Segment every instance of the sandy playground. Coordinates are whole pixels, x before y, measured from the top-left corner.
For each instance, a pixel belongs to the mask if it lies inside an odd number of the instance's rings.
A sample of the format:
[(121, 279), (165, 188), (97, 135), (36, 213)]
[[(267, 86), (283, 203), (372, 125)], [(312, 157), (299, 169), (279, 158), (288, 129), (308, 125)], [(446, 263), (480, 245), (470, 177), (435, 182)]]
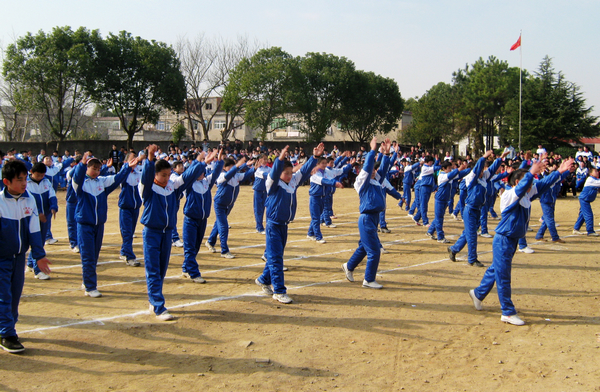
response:
[[(291, 224), (285, 258), (288, 293), (295, 302), (285, 306), (264, 295), (254, 282), (265, 264), (259, 259), (264, 249), (264, 237), (254, 232), (251, 187), (244, 187), (230, 218), (230, 249), (237, 257), (229, 261), (202, 248), (198, 259), (206, 284), (195, 284), (181, 277), (182, 249), (174, 247), (164, 289), (168, 308), (177, 320), (161, 322), (148, 312), (144, 268), (127, 267), (118, 257), (121, 242), (118, 224), (117, 191), (109, 197), (109, 214), (98, 270), (98, 287), (104, 296), (98, 300), (83, 296), (79, 255), (69, 251), (64, 213), (64, 192), (58, 192), (60, 211), (52, 229), (58, 244), (46, 246), (53, 270), (51, 281), (38, 281), (28, 272), (16, 331), (27, 349), (22, 355), (0, 354), (0, 391), (155, 391), (174, 390), (274, 391), (327, 390), (362, 391), (600, 391), (600, 319), (598, 315), (599, 239), (570, 235), (580, 205), (576, 198), (559, 199), (557, 206), (559, 233), (567, 244), (536, 243), (531, 232), (527, 235), (534, 254), (516, 253), (513, 270), (513, 300), (526, 325), (518, 328), (501, 322), (497, 295), (494, 289), (479, 312), (474, 309), (467, 291), (477, 285), (485, 270), (449, 261), (445, 246), (427, 238), (423, 227), (416, 227), (388, 196), (388, 224), (393, 233), (379, 235), (390, 254), (383, 255), (377, 280), (384, 285), (383, 291), (361, 288), (363, 266), (355, 270), (356, 283), (347, 282), (340, 267), (357, 247), (358, 194), (352, 189), (337, 190), (334, 201), (337, 228), (322, 228), (327, 244), (317, 244), (305, 238), (309, 222), (307, 186), (298, 191), (299, 207), (296, 221)], [(447, 238), (454, 242), (462, 230), (462, 223), (447, 218), (445, 226)], [(487, 266), (491, 261), (491, 239), (479, 239), (480, 260)], [(537, 231), (541, 211), (538, 201), (533, 203), (532, 226)], [(133, 248), (142, 260), (141, 224)], [(211, 215), (208, 231), (215, 219)]]

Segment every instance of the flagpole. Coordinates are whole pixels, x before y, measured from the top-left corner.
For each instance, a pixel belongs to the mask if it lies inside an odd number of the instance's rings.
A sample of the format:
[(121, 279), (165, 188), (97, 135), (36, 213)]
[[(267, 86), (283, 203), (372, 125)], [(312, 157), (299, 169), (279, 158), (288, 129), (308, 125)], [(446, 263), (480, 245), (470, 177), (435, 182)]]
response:
[(520, 54), (520, 79), (519, 105), (519, 152), (522, 151), (521, 145), (522, 137), (522, 132), (521, 128), (522, 120), (522, 29), (521, 31), (519, 40), (521, 41), (521, 45), (519, 46)]

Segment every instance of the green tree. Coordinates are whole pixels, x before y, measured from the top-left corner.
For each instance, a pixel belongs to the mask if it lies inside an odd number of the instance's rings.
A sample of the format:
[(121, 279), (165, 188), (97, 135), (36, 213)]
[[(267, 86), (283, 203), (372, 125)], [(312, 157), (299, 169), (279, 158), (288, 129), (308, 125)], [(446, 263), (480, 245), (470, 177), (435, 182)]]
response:
[(456, 141), (455, 125), (453, 109), (455, 106), (455, 96), (453, 87), (445, 83), (441, 82), (429, 89), (419, 100), (410, 99), (409, 107), (411, 108), (412, 118), (412, 124), (404, 134), (403, 142), (414, 144), (420, 142), (426, 146), (431, 146), (432, 148), (447, 147)]
[[(579, 86), (566, 80), (562, 72), (556, 72), (552, 65), (551, 57), (546, 56), (542, 61), (537, 72), (524, 79), (522, 105), (522, 149), (535, 149), (541, 142), (549, 151), (562, 146), (567, 146), (569, 142), (576, 141), (584, 137), (596, 137), (600, 132), (600, 128), (598, 124), (598, 117), (591, 115), (593, 108), (587, 107)], [(513, 140), (518, 140), (518, 107), (519, 101), (517, 96), (510, 103), (510, 115), (507, 119), (510, 129), (510, 135)]]
[(122, 127), (128, 135), (127, 146), (131, 148), (134, 135), (143, 129), (144, 124), (157, 123), (161, 109), (180, 111), (184, 108), (186, 93), (185, 82), (180, 69), (180, 64), (176, 53), (171, 47), (161, 42), (149, 41), (136, 37), (125, 31), (121, 31), (118, 35), (109, 34), (105, 40), (96, 39), (97, 56), (94, 60), (87, 81), (87, 88), (94, 100), (105, 108), (109, 109), (119, 117)]
[(52, 137), (62, 141), (73, 131), (73, 127), (90, 102), (89, 95), (83, 88), (85, 78), (88, 74), (90, 62), (95, 52), (92, 42), (99, 36), (97, 31), (89, 31), (81, 26), (77, 31), (72, 31), (70, 27), (55, 27), (49, 35), (40, 30), (36, 35), (28, 33), (7, 47), (3, 64), (3, 74), (7, 82), (13, 84), (15, 107), (18, 112), (26, 112), (35, 111), (40, 113)]
[(355, 72), (355, 67), (353, 63), (344, 57), (338, 57), (330, 54), (320, 53), (308, 53), (304, 58), (298, 58), (291, 70), (293, 88), (290, 97), (290, 102), (302, 125), (307, 141), (312, 142), (317, 142), (323, 139), (332, 123), (339, 118), (342, 104), (344, 97), (349, 91), (352, 78)]
[(294, 58), (279, 47), (273, 47), (266, 49), (262, 49), (250, 58), (243, 58), (231, 73), (229, 83), (225, 89), (222, 105), (223, 109), (227, 111), (233, 110), (238, 105), (242, 105), (245, 112), (245, 123), (252, 128), (258, 129), (260, 138), (264, 140), (267, 134), (272, 131), (271, 126), (275, 119), (285, 119), (285, 115), (290, 111), (288, 96), (291, 90), (290, 73), (290, 67)]
[(183, 137), (185, 137), (186, 133), (186, 129), (184, 125), (180, 122), (177, 122), (172, 128), (172, 140), (174, 144), (178, 144)]
[(404, 103), (397, 84), (394, 80), (369, 72), (355, 71), (348, 88), (348, 93), (343, 97), (338, 118), (342, 125), (343, 130), (347, 132), (353, 141), (364, 143), (370, 140), (378, 133), (386, 134), (394, 128), (401, 117)]

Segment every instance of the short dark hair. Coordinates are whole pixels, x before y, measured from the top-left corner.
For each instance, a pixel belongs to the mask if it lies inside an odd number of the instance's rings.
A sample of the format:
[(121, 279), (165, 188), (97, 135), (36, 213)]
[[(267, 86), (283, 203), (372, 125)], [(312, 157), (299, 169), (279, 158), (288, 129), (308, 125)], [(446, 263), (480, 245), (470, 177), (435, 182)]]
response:
[(444, 169), (445, 169), (452, 166), (452, 163), (449, 161), (445, 161), (441, 164), (441, 168)]
[(510, 186), (513, 187), (516, 185), (516, 182), (521, 180), (525, 175), (528, 171), (527, 169), (517, 169), (510, 174), (508, 181)]
[(225, 158), (224, 161), (224, 165), (222, 166), (227, 167), (232, 166), (236, 164), (234, 160), (230, 158)]
[(172, 165), (173, 168), (175, 168), (180, 165), (183, 165), (183, 162), (179, 160), (175, 161), (174, 161)]
[(290, 161), (286, 159), (286, 160), (283, 161), (283, 169), (289, 168), (294, 166), (293, 165)]
[(25, 165), (22, 161), (16, 160), (11, 160), (4, 165), (2, 169), (2, 175), (3, 179), (8, 179), (6, 180), (11, 181), (18, 176), (22, 174), (27, 175), (27, 169)]
[(41, 162), (37, 162), (32, 166), (31, 171), (33, 173), (41, 173), (45, 174), (47, 170), (47, 169), (46, 165)]
[(167, 169), (171, 170), (171, 166), (169, 162), (163, 159), (160, 159), (156, 161), (155, 168), (155, 172), (159, 172), (164, 170)]

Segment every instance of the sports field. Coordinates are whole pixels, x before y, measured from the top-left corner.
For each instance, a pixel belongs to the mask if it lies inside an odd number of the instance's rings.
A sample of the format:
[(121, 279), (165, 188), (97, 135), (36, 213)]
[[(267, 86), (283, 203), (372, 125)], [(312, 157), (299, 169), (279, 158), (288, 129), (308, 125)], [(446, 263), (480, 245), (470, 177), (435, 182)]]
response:
[[(309, 223), (307, 186), (299, 189), (297, 218), (290, 226), (285, 262), (288, 293), (295, 302), (286, 306), (263, 294), (254, 281), (263, 269), (264, 236), (255, 233), (251, 187), (244, 186), (230, 218), (230, 248), (237, 258), (227, 260), (202, 248), (198, 260), (206, 284), (195, 284), (181, 277), (182, 249), (174, 247), (164, 289), (168, 308), (177, 320), (161, 322), (148, 312), (144, 267), (128, 267), (119, 258), (120, 240), (116, 191), (109, 197), (109, 214), (98, 270), (98, 287), (104, 297), (96, 299), (83, 296), (79, 255), (69, 251), (64, 213), (64, 192), (58, 192), (60, 210), (51, 230), (60, 242), (46, 247), (53, 270), (50, 281), (39, 281), (28, 272), (16, 330), (27, 350), (19, 356), (1, 352), (0, 391), (153, 391), (176, 390), (272, 391), (327, 390), (362, 391), (592, 391), (600, 389), (599, 239), (570, 235), (580, 206), (576, 198), (558, 199), (556, 217), (565, 244), (534, 243), (534, 232), (527, 235), (535, 254), (515, 254), (513, 269), (513, 301), (527, 325), (520, 327), (500, 323), (500, 310), (495, 289), (485, 301), (483, 311), (475, 311), (467, 292), (478, 284), (485, 270), (449, 260), (445, 245), (433, 241), (388, 197), (388, 224), (393, 233), (379, 235), (389, 253), (382, 256), (377, 281), (384, 285), (383, 291), (361, 288), (363, 265), (355, 271), (356, 283), (347, 282), (340, 267), (357, 247), (358, 196), (353, 189), (339, 189), (334, 198), (337, 228), (322, 228), (327, 244), (318, 244), (305, 238)], [(491, 239), (479, 238), (480, 259), (487, 267), (492, 261)], [(454, 242), (462, 230), (462, 222), (446, 219), (446, 237)], [(533, 203), (532, 226), (537, 231), (541, 210), (538, 201)], [(133, 246), (139, 259), (143, 259), (140, 224)], [(182, 211), (178, 225), (181, 234)], [(490, 219), (490, 230), (497, 223)], [(211, 215), (208, 231), (215, 219)], [(429, 214), (432, 219), (433, 197)]]

